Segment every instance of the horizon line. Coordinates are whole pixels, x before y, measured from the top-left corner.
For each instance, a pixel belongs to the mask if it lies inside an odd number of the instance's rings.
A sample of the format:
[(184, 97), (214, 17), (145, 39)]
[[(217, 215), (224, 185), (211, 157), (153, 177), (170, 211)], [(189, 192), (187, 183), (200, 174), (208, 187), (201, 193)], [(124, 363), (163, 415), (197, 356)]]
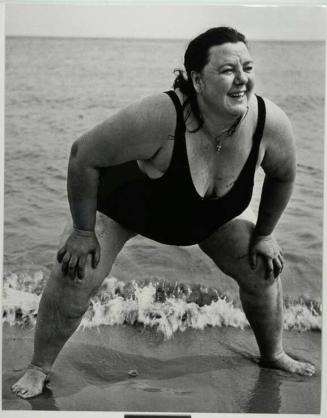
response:
[[(59, 39), (80, 39), (103, 40), (125, 40), (148, 41), (148, 40), (155, 41), (169, 41), (173, 42), (186, 41), (190, 41), (192, 38), (180, 38), (148, 37), (114, 36), (103, 36), (65, 35), (44, 35), (22, 34), (5, 34), (5, 38), (36, 38)], [(326, 42), (326, 38), (311, 38), (313, 39), (305, 38), (279, 38), (247, 38), (247, 41), (252, 42), (252, 41), (259, 42)]]

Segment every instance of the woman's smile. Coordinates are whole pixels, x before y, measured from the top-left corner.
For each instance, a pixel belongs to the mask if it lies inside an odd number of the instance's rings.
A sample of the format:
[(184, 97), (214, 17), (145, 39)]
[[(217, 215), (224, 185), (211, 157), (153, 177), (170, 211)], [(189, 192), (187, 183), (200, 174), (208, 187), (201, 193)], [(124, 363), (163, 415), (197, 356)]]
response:
[(245, 95), (246, 91), (246, 90), (242, 91), (229, 93), (229, 96), (235, 99), (243, 99)]

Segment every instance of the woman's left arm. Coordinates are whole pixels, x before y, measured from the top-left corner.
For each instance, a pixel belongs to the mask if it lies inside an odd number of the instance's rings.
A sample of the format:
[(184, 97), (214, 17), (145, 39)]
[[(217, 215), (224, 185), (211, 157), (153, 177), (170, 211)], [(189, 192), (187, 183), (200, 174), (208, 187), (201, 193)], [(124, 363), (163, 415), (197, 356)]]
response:
[(265, 173), (265, 177), (260, 202), (257, 222), (254, 231), (250, 247), (250, 261), (253, 268), (255, 268), (257, 255), (261, 255), (264, 258), (266, 266), (266, 278), (269, 279), (279, 275), (283, 267), (283, 256), (280, 248), (272, 235), (280, 217), (284, 211), (291, 196), (295, 179), (296, 171), (295, 141), (291, 125), (289, 120), (283, 111), (271, 102), (267, 101), (267, 117), (264, 136), (264, 142), (265, 150), (263, 159), (261, 165)]

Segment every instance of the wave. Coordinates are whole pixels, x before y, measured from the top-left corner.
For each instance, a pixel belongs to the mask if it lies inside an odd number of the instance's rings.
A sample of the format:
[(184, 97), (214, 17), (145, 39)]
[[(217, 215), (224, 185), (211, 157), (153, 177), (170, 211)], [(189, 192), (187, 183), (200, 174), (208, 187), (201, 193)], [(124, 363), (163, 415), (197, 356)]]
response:
[[(176, 282), (172, 283), (158, 279), (124, 282), (112, 277), (107, 277), (104, 281), (98, 294), (91, 301), (89, 307), (80, 326), (85, 328), (103, 325), (114, 326), (125, 325), (149, 327), (164, 335), (166, 339), (170, 338), (178, 331), (182, 332), (189, 328), (201, 330), (207, 327), (233, 327), (241, 330), (250, 327), (243, 311), (230, 300), (216, 289), (197, 285), (187, 285)], [(42, 272), (35, 272), (34, 276), (11, 274), (4, 277), (3, 302), (3, 321), (11, 325), (30, 326), (35, 326), (40, 296), (45, 283), (45, 279)], [(320, 302), (303, 298), (293, 299), (286, 297), (284, 301), (285, 308), (284, 319), (284, 329), (294, 331), (321, 331), (322, 319), (322, 307)]]
[(305, 171), (313, 172), (311, 171), (313, 171), (317, 173), (322, 173), (323, 171), (322, 169), (318, 167), (314, 167), (311, 165), (304, 164), (300, 163), (297, 163), (297, 167), (304, 170)]

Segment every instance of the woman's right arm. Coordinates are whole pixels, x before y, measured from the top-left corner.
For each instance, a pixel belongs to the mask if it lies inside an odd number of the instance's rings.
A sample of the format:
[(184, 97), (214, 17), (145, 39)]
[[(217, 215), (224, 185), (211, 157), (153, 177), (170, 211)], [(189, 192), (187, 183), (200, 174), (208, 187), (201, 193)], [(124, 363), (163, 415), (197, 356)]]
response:
[(92, 266), (96, 267), (100, 259), (100, 248), (95, 233), (99, 168), (117, 165), (131, 160), (148, 160), (158, 151), (167, 137), (165, 133), (164, 119), (171, 113), (171, 105), (166, 95), (161, 94), (147, 98), (130, 106), (114, 115), (75, 141), (72, 147), (69, 161), (67, 182), (68, 196), (73, 223), (73, 231), (62, 248), (58, 251), (57, 258), (62, 264), (63, 273), (75, 277), (76, 273), (80, 279), (84, 277), (86, 263), (88, 255), (92, 254)]

